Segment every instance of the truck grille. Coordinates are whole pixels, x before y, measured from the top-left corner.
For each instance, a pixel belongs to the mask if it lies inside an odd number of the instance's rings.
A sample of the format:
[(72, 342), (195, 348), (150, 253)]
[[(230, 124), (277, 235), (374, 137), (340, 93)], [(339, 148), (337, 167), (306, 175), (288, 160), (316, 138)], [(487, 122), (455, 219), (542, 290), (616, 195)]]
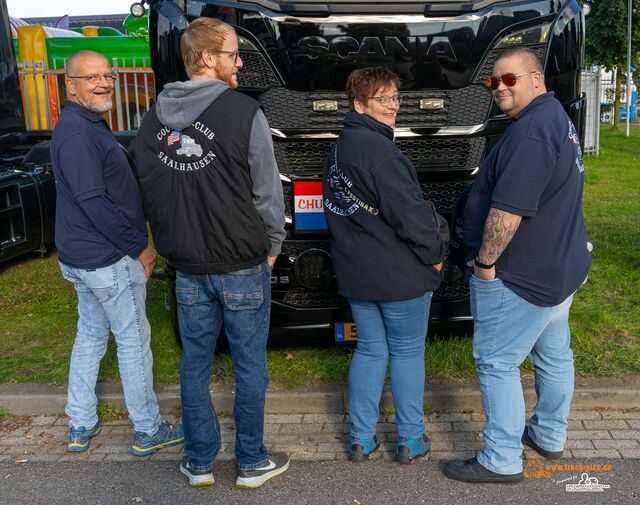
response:
[(345, 299), (340, 296), (337, 292), (318, 292), (307, 290), (304, 288), (298, 287), (290, 290), (286, 293), (283, 299), (284, 303), (294, 306), (305, 307), (339, 307), (345, 304)]
[(470, 169), (479, 166), (485, 151), (486, 141), (482, 136), (472, 138), (433, 138), (414, 140), (399, 140), (395, 143), (401, 151), (414, 165), (418, 173), (441, 169), (443, 170)]
[[(294, 284), (287, 291), (274, 293), (274, 297), (289, 305), (302, 308), (321, 307), (342, 307), (346, 305), (346, 300), (339, 295), (334, 288), (320, 290), (310, 289), (296, 284), (294, 279)], [(469, 295), (468, 286), (461, 273), (458, 278), (450, 279), (446, 282), (442, 282), (441, 286), (434, 294), (434, 301), (461, 300)], [(320, 249), (330, 253), (330, 247), (329, 240), (302, 241), (292, 240), (283, 242), (282, 254), (296, 259), (305, 251), (312, 249)], [(432, 194), (443, 193), (457, 193), (468, 183), (462, 182), (447, 184), (433, 184), (429, 190)], [(285, 187), (285, 194), (290, 187)], [(285, 200), (290, 206), (290, 199)]]
[[(282, 254), (296, 258), (302, 254), (305, 251), (309, 249), (320, 249), (329, 253), (330, 251), (330, 245), (328, 240), (310, 241), (307, 240), (303, 241), (288, 240), (282, 243)], [(285, 189), (285, 201), (287, 198), (287, 194), (291, 195), (291, 186), (287, 186)]]
[[(427, 127), (470, 126), (484, 123), (488, 116), (492, 99), (490, 91), (483, 85), (472, 85), (464, 88), (452, 90), (436, 90), (404, 91), (400, 93), (403, 101), (397, 120), (397, 127)], [(345, 113), (350, 109), (345, 92), (297, 92), (280, 87), (272, 87), (259, 97), (270, 126), (280, 130), (311, 130), (315, 129), (328, 130), (336, 130), (341, 128)], [(338, 100), (338, 110), (333, 112), (313, 112), (313, 102), (317, 100)], [(440, 110), (426, 111), (420, 110), (419, 105), (422, 98), (434, 98), (443, 100), (444, 108)]]
[[(435, 206), (438, 212), (445, 214), (452, 212), (461, 192), (470, 182), (454, 182), (422, 183), (420, 184), (424, 198), (432, 202)], [(283, 183), (283, 187), (285, 211), (286, 217), (291, 218), (293, 201), (292, 190), (292, 186), (288, 183)], [(300, 246), (300, 251), (296, 254), (288, 250), (287, 255), (296, 256), (311, 246)], [(329, 250), (327, 246), (319, 248)]]
[(422, 183), (420, 184), (424, 198), (432, 202), (435, 206), (437, 211), (441, 213), (448, 213), (452, 212), (462, 191), (467, 187), (470, 182), (446, 182), (444, 183)]
[(434, 302), (450, 301), (463, 299), (469, 295), (469, 288), (467, 282), (463, 279), (450, 283), (443, 282), (437, 291), (434, 292), (433, 299)]
[(280, 172), (288, 175), (309, 176), (321, 175), (324, 168), (325, 161), (333, 145), (333, 142), (286, 142), (274, 141), (274, 151)]
[[(346, 305), (346, 300), (336, 292), (318, 292), (299, 287), (291, 289), (285, 293), (282, 302), (292, 306), (301, 307), (340, 307)], [(458, 300), (466, 298), (469, 294), (469, 290), (468, 285), (464, 279), (451, 283), (442, 283), (438, 290), (434, 292), (433, 299), (434, 302), (440, 302)]]
[(292, 185), (289, 183), (283, 182), (284, 208), (285, 206), (285, 216), (290, 219), (292, 218), (292, 208), (293, 202)]
[(238, 74), (239, 87), (256, 88), (266, 88), (279, 85), (279, 81), (274, 72), (262, 55), (258, 53), (248, 52), (241, 52), (240, 56), (243, 62), (243, 68)]
[[(399, 140), (395, 142), (400, 151), (413, 163), (418, 173), (439, 170), (471, 169), (479, 166), (485, 151), (486, 141), (484, 137), (464, 138), (440, 138)], [(274, 148), (280, 172), (288, 175), (313, 176), (322, 174), (326, 158), (333, 146), (333, 142), (283, 142), (275, 141)]]

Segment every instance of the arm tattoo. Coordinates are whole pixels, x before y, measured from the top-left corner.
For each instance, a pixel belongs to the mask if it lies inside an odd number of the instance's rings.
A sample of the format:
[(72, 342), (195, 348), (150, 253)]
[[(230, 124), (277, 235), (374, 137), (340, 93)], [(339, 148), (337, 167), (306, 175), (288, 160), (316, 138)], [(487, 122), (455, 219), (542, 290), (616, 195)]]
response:
[(490, 264), (495, 263), (511, 241), (523, 217), (493, 208), (491, 208), (488, 214), (484, 229), (482, 246), (478, 254), (479, 261)]

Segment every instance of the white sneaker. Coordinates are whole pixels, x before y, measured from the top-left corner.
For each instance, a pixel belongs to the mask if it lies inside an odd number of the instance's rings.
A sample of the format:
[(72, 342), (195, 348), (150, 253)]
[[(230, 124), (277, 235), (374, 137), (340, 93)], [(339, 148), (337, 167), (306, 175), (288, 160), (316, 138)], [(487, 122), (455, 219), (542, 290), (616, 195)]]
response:
[(261, 486), (270, 479), (285, 472), (289, 466), (289, 458), (287, 454), (280, 452), (270, 454), (268, 461), (262, 467), (249, 470), (239, 470), (236, 482), (236, 487), (241, 488), (254, 489)]
[(180, 465), (180, 469), (181, 473), (188, 477), (190, 486), (197, 487), (210, 486), (214, 484), (215, 480), (211, 471), (211, 470), (205, 471), (207, 470), (202, 471), (193, 469), (189, 467), (188, 459), (185, 457), (182, 461)]

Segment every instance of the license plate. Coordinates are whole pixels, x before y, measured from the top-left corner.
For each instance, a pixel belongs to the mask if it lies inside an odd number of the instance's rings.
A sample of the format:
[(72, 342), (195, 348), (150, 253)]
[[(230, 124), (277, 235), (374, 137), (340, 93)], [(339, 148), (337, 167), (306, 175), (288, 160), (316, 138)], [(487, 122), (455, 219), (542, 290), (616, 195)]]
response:
[(342, 343), (355, 342), (357, 338), (355, 323), (335, 323), (335, 339), (336, 343)]

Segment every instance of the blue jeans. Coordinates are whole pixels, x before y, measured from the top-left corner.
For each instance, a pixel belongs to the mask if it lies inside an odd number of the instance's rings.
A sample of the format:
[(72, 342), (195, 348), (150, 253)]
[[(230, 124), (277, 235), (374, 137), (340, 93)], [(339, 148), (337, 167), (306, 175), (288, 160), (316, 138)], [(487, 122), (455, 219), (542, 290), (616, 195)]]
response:
[(128, 413), (136, 431), (153, 434), (160, 423), (159, 407), (153, 388), (153, 361), (150, 345), (150, 328), (145, 311), (146, 286), (147, 280), (143, 266), (139, 261), (126, 256), (113, 265), (93, 270), (73, 268), (60, 262), (63, 277), (74, 284), (78, 298), (78, 317), (77, 333), (71, 356), (69, 375), (68, 400), (65, 411), (69, 417), (71, 427), (91, 429), (98, 420), (96, 412), (97, 400), (95, 389), (100, 362), (106, 351), (110, 328), (116, 340), (119, 369)]
[(506, 287), (500, 279), (484, 281), (472, 276), (470, 280), (471, 296), (471, 309), (474, 319), (473, 353), (476, 363), (486, 420), (483, 433), (485, 446), (478, 456), (478, 462), (488, 469), (501, 474), (514, 474), (522, 471), (522, 448), (521, 439), (525, 426), (525, 406), (519, 367), (529, 355), (535, 369), (537, 401), (528, 432), (539, 446), (550, 451), (561, 451), (565, 443), (569, 409), (574, 387), (573, 355), (570, 346), (569, 312), (573, 295), (554, 307), (542, 307), (531, 304)]
[(270, 269), (265, 262), (254, 267), (224, 274), (194, 275), (176, 272), (176, 294), (178, 305), (178, 318), (183, 348), (180, 376), (183, 425), (185, 436), (185, 451), (191, 467), (197, 470), (211, 470), (220, 448), (220, 430), (209, 389), (213, 357), (217, 339), (223, 322), (230, 349), (234, 372), (236, 391), (234, 409), (236, 432), (235, 450), (238, 467), (242, 470), (258, 468), (268, 461), (268, 453), (263, 443), (265, 395), (269, 380), (266, 358), (266, 349), (269, 327), (271, 294)]
[(424, 351), (432, 292), (426, 292), (423, 296), (405, 301), (367, 301), (349, 298), (349, 302), (357, 331), (357, 346), (350, 363), (349, 376), (349, 412), (351, 420), (351, 435), (364, 439), (373, 437), (379, 415), (379, 406), (389, 356), (390, 360), (390, 383), (396, 415), (398, 437), (417, 438), (425, 432), (423, 406), (425, 379)]

